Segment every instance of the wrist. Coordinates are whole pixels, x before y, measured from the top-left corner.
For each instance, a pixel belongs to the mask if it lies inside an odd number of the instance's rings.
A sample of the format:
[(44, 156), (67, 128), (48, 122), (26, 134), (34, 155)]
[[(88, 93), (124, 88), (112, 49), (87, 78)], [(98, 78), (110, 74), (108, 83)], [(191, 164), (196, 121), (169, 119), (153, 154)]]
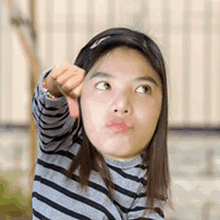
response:
[(46, 78), (44, 78), (42, 83), (42, 87), (45, 92), (46, 92), (48, 97), (51, 99), (58, 99), (59, 97), (59, 96), (55, 94), (50, 92), (47, 88), (46, 82)]

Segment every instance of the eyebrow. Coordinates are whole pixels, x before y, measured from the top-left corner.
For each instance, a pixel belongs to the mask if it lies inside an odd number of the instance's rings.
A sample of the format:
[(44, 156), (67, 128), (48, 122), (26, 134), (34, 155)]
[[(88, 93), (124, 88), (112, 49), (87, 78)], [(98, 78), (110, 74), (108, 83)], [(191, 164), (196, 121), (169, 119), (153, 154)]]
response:
[[(90, 75), (89, 81), (93, 78), (99, 77), (102, 78), (115, 78), (114, 76), (108, 73), (104, 72), (96, 72), (96, 73), (91, 76)], [(136, 78), (135, 77), (134, 81), (147, 81), (151, 82), (157, 86), (158, 87), (159, 87), (157, 83), (152, 77), (148, 76), (141, 76)]]

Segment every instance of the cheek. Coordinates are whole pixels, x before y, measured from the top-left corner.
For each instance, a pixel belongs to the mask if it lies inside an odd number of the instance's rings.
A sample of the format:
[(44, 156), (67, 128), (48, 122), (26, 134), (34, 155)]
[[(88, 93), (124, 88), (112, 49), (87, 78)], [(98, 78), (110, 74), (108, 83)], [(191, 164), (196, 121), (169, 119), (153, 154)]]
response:
[(156, 125), (160, 115), (161, 111), (161, 103), (157, 101), (153, 100), (147, 100), (149, 101), (144, 104), (146, 105), (142, 105), (141, 110), (142, 118), (146, 120), (143, 120), (144, 125), (145, 123), (147, 125), (148, 129), (150, 124), (153, 128)]
[(95, 102), (99, 102), (99, 101), (101, 97), (100, 94), (98, 97), (97, 92), (93, 87), (95, 85), (85, 85), (83, 88), (82, 92), (82, 96), (80, 96), (84, 99), (83, 100), (91, 101), (92, 100)]
[(82, 91), (82, 96), (81, 96), (83, 108), (81, 108), (87, 112), (91, 112), (91, 114), (96, 113), (96, 116), (100, 114), (103, 114), (102, 111), (106, 110), (108, 105), (108, 100), (107, 100), (105, 95), (104, 95), (103, 91), (98, 91), (90, 85), (91, 86), (87, 85), (89, 86), (85, 86)]
[(100, 100), (100, 96), (98, 100), (98, 98), (90, 93), (85, 94), (85, 92), (82, 96), (81, 101), (82, 115), (84, 126), (91, 129), (92, 128), (95, 130), (99, 129), (101, 123), (103, 123), (105, 117), (106, 107), (106, 103), (104, 106), (104, 101)]
[(146, 111), (152, 114), (156, 114), (160, 113), (162, 105), (162, 100), (158, 98), (159, 99), (152, 98), (147, 99), (146, 101), (138, 102), (141, 103), (140, 107), (142, 110), (142, 111), (146, 112)]
[(160, 114), (162, 106), (162, 100), (163, 102), (162, 98), (163, 98), (161, 94), (158, 94), (154, 100), (152, 100), (152, 105), (155, 112), (155, 114)]

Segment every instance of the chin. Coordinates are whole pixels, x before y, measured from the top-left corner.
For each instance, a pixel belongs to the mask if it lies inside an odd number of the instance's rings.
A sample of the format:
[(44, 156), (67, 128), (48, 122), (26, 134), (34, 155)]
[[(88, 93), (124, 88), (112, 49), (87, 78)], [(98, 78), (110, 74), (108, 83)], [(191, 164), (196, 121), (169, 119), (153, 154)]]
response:
[(137, 157), (138, 155), (129, 156), (127, 155), (121, 154), (123, 155), (117, 154), (112, 155), (114, 154), (108, 154), (104, 153), (105, 156), (113, 160), (117, 160), (124, 161), (131, 160)]

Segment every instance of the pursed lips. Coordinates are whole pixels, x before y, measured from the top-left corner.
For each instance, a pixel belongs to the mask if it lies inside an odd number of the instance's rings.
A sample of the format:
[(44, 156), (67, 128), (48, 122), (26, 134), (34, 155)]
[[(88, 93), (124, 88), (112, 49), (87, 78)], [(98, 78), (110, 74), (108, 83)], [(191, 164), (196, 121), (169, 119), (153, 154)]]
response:
[(122, 118), (117, 118), (119, 119), (114, 119), (109, 122), (107, 126), (108, 128), (115, 127), (113, 126), (117, 127), (121, 127), (122, 129), (126, 129), (126, 130), (131, 127), (132, 127), (132, 123), (128, 120), (126, 120)]

